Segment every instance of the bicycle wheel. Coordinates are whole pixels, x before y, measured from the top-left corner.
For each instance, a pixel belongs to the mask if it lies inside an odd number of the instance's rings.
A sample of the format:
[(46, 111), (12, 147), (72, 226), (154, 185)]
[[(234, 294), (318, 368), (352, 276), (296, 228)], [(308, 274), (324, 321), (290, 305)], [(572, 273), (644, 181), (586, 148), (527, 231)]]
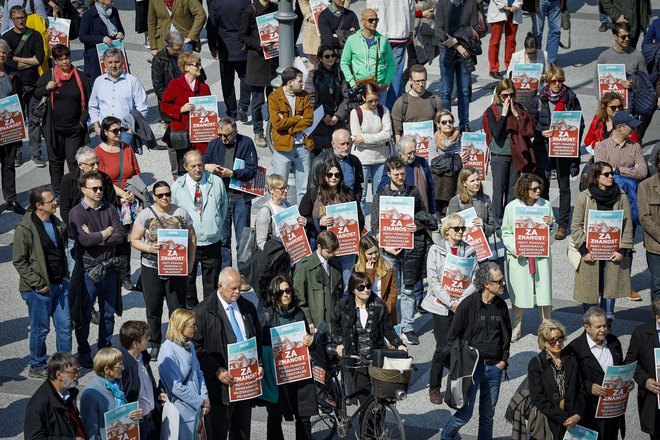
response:
[(375, 399), (366, 410), (363, 416), (361, 431), (361, 440), (406, 440), (404, 425), (399, 413), (394, 404), (382, 399)]
[(341, 398), (336, 387), (335, 380), (329, 379), (326, 383), (322, 385), (315, 381), (317, 398), (318, 416), (311, 417), (312, 433), (313, 438), (323, 440), (328, 440), (333, 438), (337, 431), (337, 425), (336, 410), (341, 404)]

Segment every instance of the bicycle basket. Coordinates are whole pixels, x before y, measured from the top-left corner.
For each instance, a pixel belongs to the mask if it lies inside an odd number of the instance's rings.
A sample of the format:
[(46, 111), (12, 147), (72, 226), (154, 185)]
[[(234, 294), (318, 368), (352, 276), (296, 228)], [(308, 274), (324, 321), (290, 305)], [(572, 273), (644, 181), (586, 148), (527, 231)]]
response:
[(412, 369), (402, 370), (404, 371), (379, 368), (370, 365), (368, 370), (371, 381), (371, 392), (376, 398), (391, 399), (397, 398), (395, 394), (397, 390), (408, 391), (408, 387), (411, 377)]

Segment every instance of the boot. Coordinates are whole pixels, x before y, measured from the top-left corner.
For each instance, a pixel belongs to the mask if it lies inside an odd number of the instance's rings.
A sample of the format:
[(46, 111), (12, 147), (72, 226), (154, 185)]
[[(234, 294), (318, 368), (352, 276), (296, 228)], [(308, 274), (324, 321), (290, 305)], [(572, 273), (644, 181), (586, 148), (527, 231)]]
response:
[(552, 306), (538, 306), (539, 313), (541, 321), (544, 321), (551, 318), (551, 316)]
[(515, 342), (519, 340), (521, 336), (522, 325), (523, 309), (516, 306), (512, 304), (513, 326), (511, 342)]

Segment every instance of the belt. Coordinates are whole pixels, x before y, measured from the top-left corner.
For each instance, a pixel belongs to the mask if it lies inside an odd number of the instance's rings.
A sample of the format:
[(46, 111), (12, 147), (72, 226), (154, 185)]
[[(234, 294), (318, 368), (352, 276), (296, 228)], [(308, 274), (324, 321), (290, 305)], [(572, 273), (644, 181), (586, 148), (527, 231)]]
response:
[(143, 415), (144, 420), (145, 419), (149, 419), (153, 417), (155, 413), (155, 409), (148, 413), (149, 414)]
[(491, 359), (484, 359), (479, 362), (486, 366), (491, 366), (495, 365), (500, 361), (498, 361)]

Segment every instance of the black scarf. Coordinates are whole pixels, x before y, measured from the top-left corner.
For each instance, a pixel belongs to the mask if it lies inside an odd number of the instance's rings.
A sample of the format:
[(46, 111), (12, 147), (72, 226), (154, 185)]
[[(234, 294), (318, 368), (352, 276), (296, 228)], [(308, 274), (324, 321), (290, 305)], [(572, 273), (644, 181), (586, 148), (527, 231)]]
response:
[(613, 185), (603, 190), (602, 190), (597, 186), (591, 187), (589, 191), (596, 202), (598, 210), (612, 210), (614, 204), (618, 202), (620, 198), (620, 188), (615, 182)]

